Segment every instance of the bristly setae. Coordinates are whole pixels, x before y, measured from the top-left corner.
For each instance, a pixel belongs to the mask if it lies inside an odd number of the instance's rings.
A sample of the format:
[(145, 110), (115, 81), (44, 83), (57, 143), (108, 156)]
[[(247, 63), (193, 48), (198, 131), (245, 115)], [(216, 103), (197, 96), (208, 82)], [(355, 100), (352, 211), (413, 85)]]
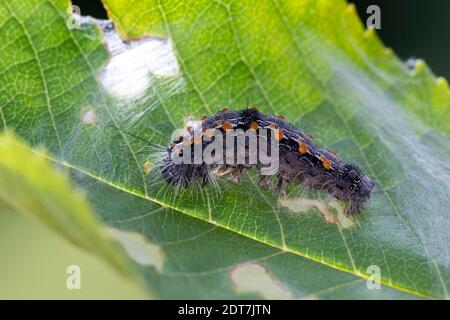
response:
[[(352, 214), (358, 211), (369, 198), (374, 184), (373, 180), (368, 177), (355, 165), (342, 161), (332, 152), (315, 144), (311, 137), (286, 122), (283, 117), (265, 115), (253, 108), (235, 111), (225, 109), (210, 117), (205, 116), (201, 118), (201, 131), (203, 136), (212, 128), (224, 134), (228, 131), (240, 129), (244, 131), (251, 130), (256, 132), (265, 128), (272, 132), (273, 138), (277, 140), (279, 151), (279, 161), (278, 170), (275, 174), (278, 178), (277, 190), (281, 194), (285, 194), (286, 183), (297, 181), (311, 188), (325, 190), (336, 199), (349, 201), (347, 212)], [(210, 176), (229, 172), (231, 181), (239, 182), (239, 177), (245, 169), (248, 169), (255, 165), (261, 173), (262, 163), (251, 164), (247, 161), (243, 164), (229, 164), (225, 160), (220, 163), (208, 164), (204, 163), (174, 163), (173, 156), (180, 153), (180, 146), (192, 145), (201, 143), (203, 151), (210, 142), (202, 140), (196, 142), (194, 135), (187, 136), (181, 136), (172, 141), (167, 150), (167, 155), (159, 164), (162, 175), (169, 184), (179, 187), (188, 187), (198, 180), (204, 185)], [(260, 175), (260, 185), (267, 186), (269, 182), (266, 176)], [(245, 151), (245, 159), (249, 158), (247, 145)], [(270, 144), (273, 139), (267, 139), (265, 143)], [(188, 132), (194, 131), (189, 127)]]

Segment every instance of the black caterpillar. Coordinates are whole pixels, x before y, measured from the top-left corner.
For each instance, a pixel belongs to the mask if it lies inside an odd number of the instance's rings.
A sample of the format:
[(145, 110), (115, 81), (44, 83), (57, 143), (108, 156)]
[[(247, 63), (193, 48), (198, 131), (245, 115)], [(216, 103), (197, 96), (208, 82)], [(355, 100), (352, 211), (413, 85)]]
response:
[[(258, 132), (262, 129), (268, 129), (269, 135), (265, 143), (269, 144), (277, 141), (279, 148), (279, 165), (276, 174), (278, 181), (277, 189), (280, 194), (285, 194), (286, 184), (293, 181), (298, 181), (311, 188), (327, 190), (336, 199), (350, 201), (346, 212), (353, 214), (362, 208), (363, 204), (368, 200), (374, 184), (373, 180), (368, 177), (356, 166), (341, 160), (332, 152), (316, 145), (311, 137), (286, 122), (283, 117), (265, 115), (254, 108), (237, 111), (225, 109), (210, 117), (205, 116), (201, 118), (200, 141), (194, 134), (193, 127), (186, 128), (187, 135), (183, 135), (173, 140), (167, 150), (167, 156), (159, 164), (162, 175), (169, 184), (181, 187), (191, 186), (195, 181), (200, 181), (203, 186), (211, 175), (220, 175), (226, 172), (231, 172), (230, 179), (234, 182), (239, 182), (239, 178), (243, 171), (255, 165), (260, 170), (265, 166), (259, 161), (255, 164), (249, 164), (249, 150), (247, 144), (245, 150), (245, 164), (230, 164), (223, 161), (216, 163), (208, 164), (204, 162), (198, 163), (174, 163), (174, 156), (180, 156), (184, 152), (189, 152), (187, 148), (199, 143), (202, 151), (216, 138), (202, 139), (208, 134), (208, 130), (214, 129), (223, 134), (228, 131), (240, 129), (244, 131), (251, 130)], [(266, 176), (260, 175), (260, 184), (267, 187), (269, 183)], [(194, 157), (193, 152), (194, 147), (190, 150), (189, 158)]]

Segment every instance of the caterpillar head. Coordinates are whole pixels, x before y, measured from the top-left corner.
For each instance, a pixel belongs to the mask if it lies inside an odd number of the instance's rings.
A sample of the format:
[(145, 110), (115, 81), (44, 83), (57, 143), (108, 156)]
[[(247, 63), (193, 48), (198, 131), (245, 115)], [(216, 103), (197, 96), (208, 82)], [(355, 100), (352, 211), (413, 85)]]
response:
[(336, 198), (349, 201), (349, 207), (348, 211), (352, 214), (359, 210), (366, 201), (370, 198), (370, 194), (374, 186), (374, 181), (363, 174), (359, 168), (352, 164), (345, 164), (338, 173), (335, 188), (333, 194)]
[[(170, 184), (178, 188), (184, 188), (193, 185), (196, 180), (200, 179), (204, 185), (208, 176), (208, 168), (202, 165), (194, 164), (190, 164), (193, 162), (193, 158), (191, 158), (191, 163), (186, 164), (182, 163), (175, 163), (173, 160), (174, 153), (174, 149), (172, 146), (167, 149), (167, 156), (159, 163), (160, 171), (164, 180)], [(180, 148), (178, 153), (181, 157), (186, 150), (180, 147)]]

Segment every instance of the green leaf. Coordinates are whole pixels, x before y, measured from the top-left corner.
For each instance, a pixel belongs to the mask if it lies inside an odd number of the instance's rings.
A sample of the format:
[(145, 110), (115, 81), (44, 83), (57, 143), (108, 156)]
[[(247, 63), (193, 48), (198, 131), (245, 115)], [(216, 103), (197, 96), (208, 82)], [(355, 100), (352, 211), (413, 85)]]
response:
[[(86, 190), (97, 212), (111, 228), (138, 239), (143, 236), (146, 245), (159, 248), (160, 253), (147, 263), (137, 262), (136, 265), (155, 296), (165, 299), (231, 299), (257, 299), (261, 298), (278, 299), (411, 299), (418, 297), (381, 285), (381, 289), (369, 290), (365, 279), (340, 271), (336, 270), (289, 252), (278, 249), (240, 235), (235, 232), (158, 205), (140, 196), (136, 196), (93, 178), (88, 178), (79, 172), (74, 171), (72, 176), (75, 181)], [(136, 245), (133, 249), (144, 257), (146, 249), (141, 245)], [(135, 261), (139, 261), (139, 255), (135, 255)], [(125, 245), (130, 239), (123, 238)]]
[(0, 133), (0, 211), (7, 210), (37, 217), (75, 244), (100, 256), (113, 265), (120, 272), (128, 275), (132, 274), (131, 264), (118, 246), (107, 237), (105, 232), (92, 213), (84, 195), (72, 189), (68, 177), (53, 169), (45, 155), (40, 155), (18, 140), (10, 133)]
[[(367, 290), (364, 279), (370, 276), (370, 266), (380, 267), (382, 284), (420, 296), (448, 299), (450, 253), (448, 249), (450, 173), (449, 111), (450, 94), (445, 80), (435, 78), (423, 62), (418, 62), (414, 70), (409, 70), (380, 43), (373, 32), (364, 32), (353, 7), (341, 1), (182, 1), (135, 1), (105, 0), (110, 16), (123, 37), (137, 39), (150, 35), (164, 38), (141, 40), (123, 49), (133, 53), (131, 60), (148, 57), (139, 65), (121, 71), (120, 60), (125, 56), (111, 46), (110, 32), (104, 34), (113, 58), (107, 66), (108, 54), (98, 28), (84, 19), (76, 29), (67, 29), (66, 1), (26, 1), (12, 3), (0, 2), (0, 35), (5, 41), (0, 52), (0, 102), (3, 125), (10, 128), (33, 145), (44, 145), (55, 162), (70, 169), (72, 178), (86, 189), (98, 216), (111, 226), (111, 234), (123, 244), (143, 275), (149, 288), (159, 297), (273, 297), (266, 294), (278, 293), (278, 297), (363, 298), (405, 298), (410, 296), (383, 286), (381, 290)], [(308, 192), (300, 186), (291, 186), (287, 202), (281, 202), (274, 192), (260, 189), (256, 184), (256, 171), (248, 172), (239, 186), (220, 181), (218, 190), (212, 186), (176, 193), (162, 181), (155, 169), (146, 175), (146, 166), (162, 153), (113, 127), (118, 126), (155, 144), (167, 146), (173, 129), (183, 127), (184, 117), (211, 114), (225, 107), (240, 109), (249, 102), (268, 114), (284, 114), (288, 121), (315, 135), (318, 143), (336, 150), (341, 158), (358, 164), (377, 184), (367, 208), (348, 225), (329, 223), (313, 207), (303, 213), (292, 213), (309, 201), (327, 207), (326, 195)], [(266, 284), (270, 291), (251, 287), (251, 276)], [(176, 63), (171, 58), (171, 47), (175, 53)]]

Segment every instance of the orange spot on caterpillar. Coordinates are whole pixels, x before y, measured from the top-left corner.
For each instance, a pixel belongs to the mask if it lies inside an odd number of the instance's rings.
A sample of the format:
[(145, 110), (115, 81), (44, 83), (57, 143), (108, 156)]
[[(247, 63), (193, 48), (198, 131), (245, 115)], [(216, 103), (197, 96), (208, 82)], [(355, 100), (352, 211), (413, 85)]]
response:
[(258, 123), (256, 121), (252, 121), (250, 125), (250, 129), (256, 131), (259, 127)]
[(225, 112), (229, 110), (228, 108), (224, 108), (219, 112)]
[(222, 126), (223, 129), (227, 131), (227, 130), (231, 130), (233, 127), (232, 123), (227, 121), (228, 122), (225, 122)]
[(280, 129), (275, 129), (274, 132), (275, 130), (275, 134), (274, 136), (277, 141), (279, 141), (283, 139), (284, 135), (282, 130)]
[(269, 127), (273, 129), (277, 129), (278, 127), (278, 126), (272, 123), (272, 124), (269, 125)]
[(278, 115), (277, 118), (283, 120), (285, 120), (285, 117), (282, 115)]
[(200, 117), (200, 120), (204, 121), (204, 120), (208, 119), (208, 116), (204, 115)]
[(299, 148), (300, 149), (298, 149), (301, 154), (304, 154), (308, 152), (309, 150), (308, 145), (307, 145), (304, 143), (300, 143)]
[(322, 155), (321, 154), (320, 159), (322, 162), (322, 164), (323, 168), (327, 170), (331, 169), (331, 162), (326, 158)]

